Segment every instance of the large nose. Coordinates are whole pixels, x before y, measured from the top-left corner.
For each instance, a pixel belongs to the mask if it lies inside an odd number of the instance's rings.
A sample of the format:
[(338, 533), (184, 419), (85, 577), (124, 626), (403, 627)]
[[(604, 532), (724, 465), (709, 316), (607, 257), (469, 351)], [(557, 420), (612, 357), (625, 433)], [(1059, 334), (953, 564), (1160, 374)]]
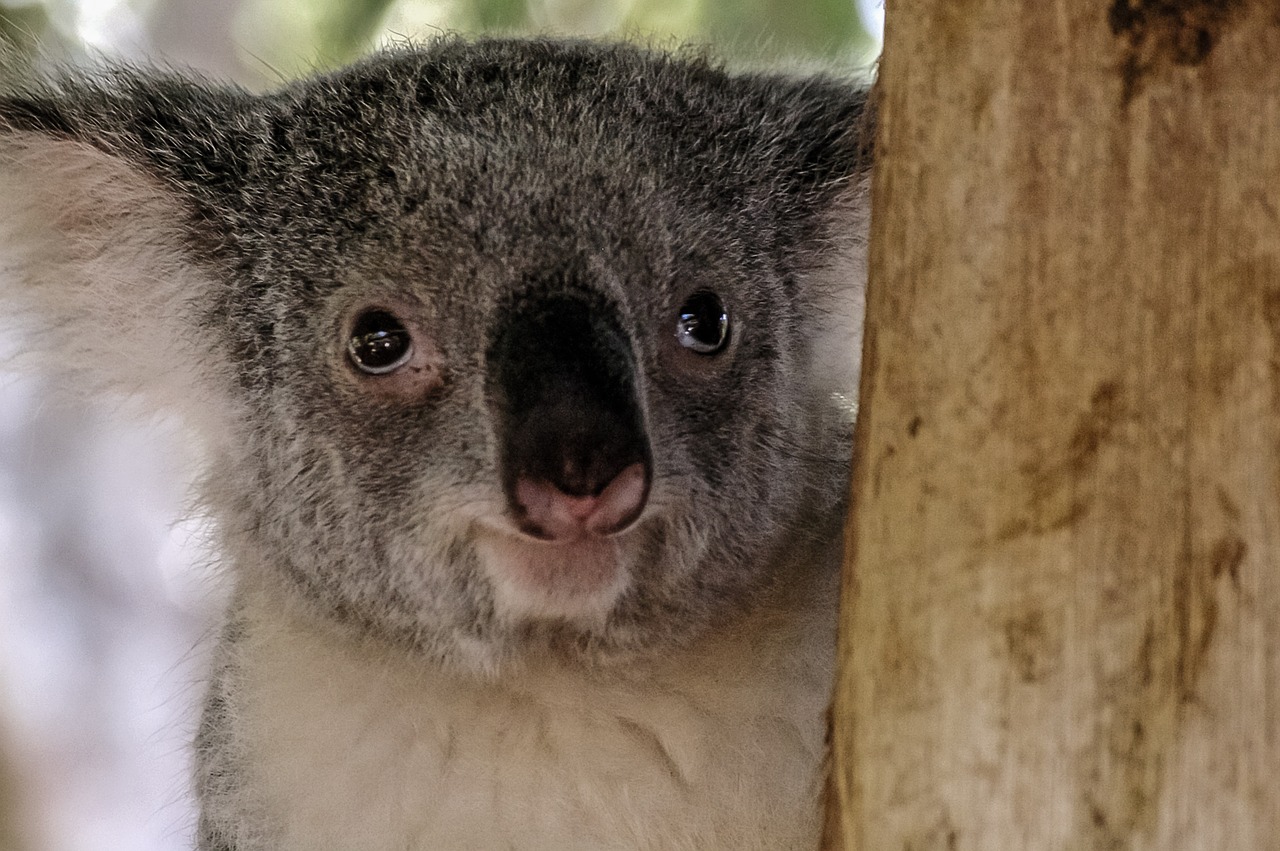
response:
[(640, 517), (647, 500), (651, 478), (650, 450), (637, 397), (635, 361), (629, 338), (623, 331), (617, 310), (604, 298), (591, 292), (534, 286), (515, 298), (499, 318), (487, 353), (489, 397), (495, 416), (503, 484), (511, 516), (527, 534), (557, 541), (616, 534)]

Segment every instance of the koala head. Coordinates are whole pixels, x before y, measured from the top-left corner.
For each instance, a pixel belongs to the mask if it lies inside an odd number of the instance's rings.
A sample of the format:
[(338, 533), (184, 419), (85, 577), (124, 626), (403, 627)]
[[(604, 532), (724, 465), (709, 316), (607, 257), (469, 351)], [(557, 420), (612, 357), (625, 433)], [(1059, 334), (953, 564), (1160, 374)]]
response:
[(787, 577), (789, 557), (837, 531), (848, 463), (850, 414), (839, 398), (856, 384), (865, 171), (864, 91), (840, 80), (728, 73), (707, 60), (590, 43), (438, 40), (260, 95), (179, 75), (125, 68), (28, 84), (0, 93), (0, 295), (26, 317), (27, 343), (76, 381), (138, 395), (185, 416), (206, 447), (209, 472), (200, 489), (239, 580), (274, 583), (333, 622), (449, 663), (487, 668), (534, 648), (606, 659), (660, 651), (708, 630)]

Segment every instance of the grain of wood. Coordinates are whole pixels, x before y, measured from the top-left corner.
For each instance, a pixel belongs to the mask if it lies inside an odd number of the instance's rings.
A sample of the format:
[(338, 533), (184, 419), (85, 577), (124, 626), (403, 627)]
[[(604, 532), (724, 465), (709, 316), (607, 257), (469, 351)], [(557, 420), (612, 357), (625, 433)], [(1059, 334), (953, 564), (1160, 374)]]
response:
[(884, 50), (864, 373), (833, 736), (829, 851), (965, 851), (969, 849), (1267, 849), (1280, 842), (1280, 354), (1280, 15), (1269, 0), (898, 0), (889, 17)]

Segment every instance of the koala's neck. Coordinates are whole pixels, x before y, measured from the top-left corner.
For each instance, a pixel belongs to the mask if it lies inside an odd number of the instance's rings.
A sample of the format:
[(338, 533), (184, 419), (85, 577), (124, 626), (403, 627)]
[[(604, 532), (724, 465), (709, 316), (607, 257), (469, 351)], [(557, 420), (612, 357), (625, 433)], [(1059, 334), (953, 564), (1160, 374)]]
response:
[(785, 851), (816, 846), (825, 718), (833, 664), (837, 572), (828, 564), (815, 569), (788, 592), (776, 594), (730, 627), (658, 660), (603, 669), (546, 661), (488, 681), (433, 670), (388, 649), (356, 645), (299, 613), (285, 619), (266, 594), (243, 594), (238, 634), (205, 723), (202, 769), (218, 781), (204, 791), (205, 820), (222, 838), (204, 845), (216, 851), (313, 851), (318, 848), (377, 851), (644, 849), (667, 851)]

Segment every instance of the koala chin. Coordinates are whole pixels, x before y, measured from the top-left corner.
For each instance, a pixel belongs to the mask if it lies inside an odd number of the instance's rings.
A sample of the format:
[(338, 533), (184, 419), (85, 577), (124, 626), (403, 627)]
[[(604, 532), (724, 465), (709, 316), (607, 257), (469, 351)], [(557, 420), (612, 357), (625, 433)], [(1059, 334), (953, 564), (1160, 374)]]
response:
[(218, 531), (222, 563), (234, 586), (197, 741), (198, 851), (784, 851), (817, 847), (844, 505), (860, 344), (870, 124), (865, 90), (837, 77), (730, 72), (703, 56), (592, 42), (440, 38), (259, 94), (174, 72), (124, 66), (0, 84), (0, 297), (70, 384), (129, 396), (185, 419), (207, 462), (196, 493)]

